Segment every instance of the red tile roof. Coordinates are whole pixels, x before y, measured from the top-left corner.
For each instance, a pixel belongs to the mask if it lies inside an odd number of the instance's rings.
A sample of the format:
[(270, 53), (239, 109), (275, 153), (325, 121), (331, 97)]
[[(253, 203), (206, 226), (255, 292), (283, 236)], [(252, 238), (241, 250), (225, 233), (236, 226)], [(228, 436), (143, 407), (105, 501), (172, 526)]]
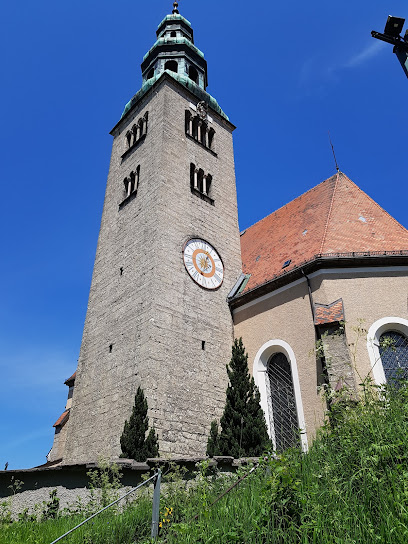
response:
[(61, 426), (65, 424), (69, 417), (69, 410), (65, 410), (58, 419), (53, 426), (54, 427)]
[(69, 386), (73, 385), (75, 381), (76, 375), (76, 371), (71, 377), (67, 379), (67, 380), (63, 383)]
[(319, 325), (326, 324), (343, 321), (345, 320), (344, 313), (343, 303), (342, 298), (328, 305), (324, 304), (316, 303), (314, 304), (315, 314), (315, 325)]
[[(338, 173), (318, 185), (249, 228), (241, 236), (241, 246), (243, 266), (243, 273), (252, 274), (244, 292), (252, 289), (296, 267), (305, 262), (310, 261), (317, 255), (356, 252), (367, 252), (408, 250), (408, 231), (393, 218), (357, 186), (344, 173)], [(290, 265), (282, 269), (283, 265), (290, 260)]]

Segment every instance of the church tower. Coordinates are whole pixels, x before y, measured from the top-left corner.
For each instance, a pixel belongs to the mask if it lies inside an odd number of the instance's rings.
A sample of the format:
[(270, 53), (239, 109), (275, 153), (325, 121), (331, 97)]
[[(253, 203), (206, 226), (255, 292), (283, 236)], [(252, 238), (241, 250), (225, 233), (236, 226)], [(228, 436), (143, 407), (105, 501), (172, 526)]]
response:
[(120, 438), (125, 421), (130, 416), (137, 387), (142, 386), (148, 401), (150, 424), (156, 426), (161, 456), (185, 456), (204, 455), (211, 421), (220, 417), (224, 405), (227, 380), (225, 365), (230, 359), (233, 328), (227, 297), (241, 273), (241, 265), (232, 135), (234, 128), (214, 98), (207, 93), (207, 65), (202, 52), (195, 46), (192, 25), (181, 15), (176, 1), (172, 12), (158, 25), (156, 41), (141, 62), (143, 86), (126, 106), (121, 118), (112, 131), (113, 145), (101, 225), (73, 397), (66, 431), (65, 464), (93, 461), (100, 455), (112, 458), (120, 455)]

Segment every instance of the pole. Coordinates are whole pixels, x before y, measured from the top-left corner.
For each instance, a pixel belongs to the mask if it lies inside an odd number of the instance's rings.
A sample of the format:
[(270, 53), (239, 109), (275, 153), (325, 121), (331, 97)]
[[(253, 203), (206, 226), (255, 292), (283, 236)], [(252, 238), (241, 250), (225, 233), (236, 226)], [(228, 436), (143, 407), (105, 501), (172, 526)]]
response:
[(151, 537), (155, 539), (158, 537), (159, 522), (160, 508), (160, 495), (161, 475), (161, 471), (162, 470), (158, 469), (157, 476), (155, 482), (153, 500), (152, 520), (151, 533)]
[[(138, 485), (138, 486), (132, 489), (124, 495), (110, 504), (89, 517), (84, 521), (63, 535), (52, 542), (51, 544), (55, 544), (85, 524), (89, 521), (97, 516), (101, 513), (108, 509), (129, 495), (133, 493), (147, 483), (155, 478), (156, 475), (153, 475), (152, 477)], [(157, 472), (160, 473), (160, 471)]]
[(394, 51), (403, 69), (406, 76), (408, 77), (408, 52), (405, 50), (401, 48), (396, 46), (394, 49)]

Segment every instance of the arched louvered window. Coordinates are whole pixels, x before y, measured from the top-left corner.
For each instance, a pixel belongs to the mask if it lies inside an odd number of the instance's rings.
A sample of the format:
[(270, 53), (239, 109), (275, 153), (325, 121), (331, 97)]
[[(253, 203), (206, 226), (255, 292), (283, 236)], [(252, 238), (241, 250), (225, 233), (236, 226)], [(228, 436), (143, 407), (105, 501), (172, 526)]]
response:
[(385, 377), (388, 383), (392, 383), (395, 385), (399, 379), (408, 379), (408, 340), (406, 336), (396, 331), (385, 331), (380, 337), (379, 346), (380, 355)]
[(299, 426), (291, 366), (285, 354), (279, 352), (272, 355), (268, 361), (267, 366), (267, 381), (268, 399), (270, 403), (271, 428), (273, 433), (274, 444), (277, 451), (282, 451), (288, 448), (299, 444)]

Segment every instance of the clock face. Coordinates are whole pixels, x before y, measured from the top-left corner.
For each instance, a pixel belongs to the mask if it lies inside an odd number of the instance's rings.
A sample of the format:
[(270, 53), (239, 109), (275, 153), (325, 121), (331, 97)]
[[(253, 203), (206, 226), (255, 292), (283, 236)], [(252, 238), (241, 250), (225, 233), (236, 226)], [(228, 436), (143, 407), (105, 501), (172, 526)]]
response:
[(207, 289), (216, 289), (222, 284), (224, 275), (224, 269), (223, 264), (216, 250), (208, 243), (200, 239), (191, 239), (185, 245), (183, 253), (184, 263), (187, 271), (194, 281), (201, 286)]

